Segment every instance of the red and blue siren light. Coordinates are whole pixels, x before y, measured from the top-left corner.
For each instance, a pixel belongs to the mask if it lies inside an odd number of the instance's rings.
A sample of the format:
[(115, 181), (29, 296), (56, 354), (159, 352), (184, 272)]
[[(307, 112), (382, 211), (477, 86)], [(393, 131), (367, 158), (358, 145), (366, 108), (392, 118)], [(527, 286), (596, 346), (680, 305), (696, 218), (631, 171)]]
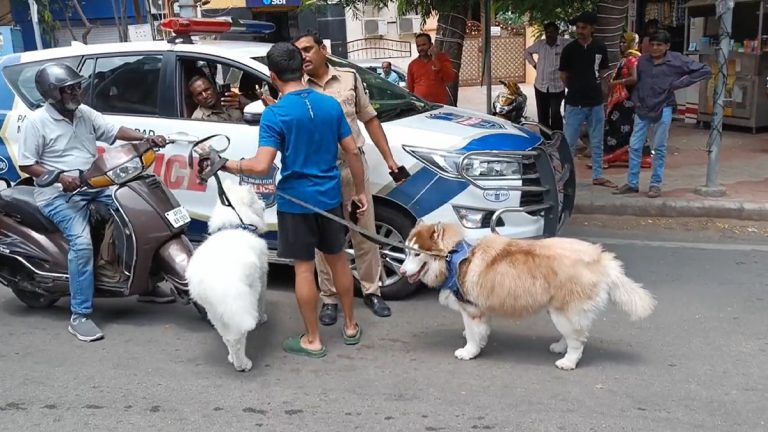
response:
[(163, 19), (160, 24), (161, 28), (172, 32), (177, 35), (205, 34), (216, 33), (239, 33), (262, 34), (270, 33), (275, 31), (276, 27), (273, 23), (253, 20), (240, 20), (235, 18), (227, 19), (201, 18), (180, 18), (176, 17)]

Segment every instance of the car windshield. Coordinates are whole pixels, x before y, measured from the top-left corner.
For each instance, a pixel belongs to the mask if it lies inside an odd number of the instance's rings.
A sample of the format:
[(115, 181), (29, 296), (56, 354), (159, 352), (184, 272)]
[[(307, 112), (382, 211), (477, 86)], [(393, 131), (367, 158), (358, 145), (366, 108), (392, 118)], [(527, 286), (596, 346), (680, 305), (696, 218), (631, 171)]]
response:
[[(365, 68), (348, 61), (335, 57), (329, 56), (328, 61), (332, 66), (353, 69), (358, 73), (368, 94), (373, 108), (377, 111), (379, 119), (383, 122), (390, 121), (438, 109), (439, 105), (433, 104), (414, 95), (398, 85), (394, 84), (375, 73)], [(253, 59), (266, 65), (266, 57), (259, 57)]]

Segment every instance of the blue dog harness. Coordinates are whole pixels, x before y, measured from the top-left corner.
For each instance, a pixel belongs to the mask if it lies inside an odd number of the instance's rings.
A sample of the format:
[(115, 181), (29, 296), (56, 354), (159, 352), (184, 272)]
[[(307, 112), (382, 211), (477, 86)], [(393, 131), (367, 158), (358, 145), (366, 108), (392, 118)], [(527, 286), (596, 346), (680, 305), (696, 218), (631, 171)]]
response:
[(462, 261), (467, 258), (471, 250), (471, 244), (464, 240), (462, 240), (453, 247), (446, 258), (448, 270), (448, 273), (445, 280), (438, 290), (448, 290), (460, 302), (470, 304), (474, 304), (465, 298), (460, 287), (459, 276), (459, 267)]

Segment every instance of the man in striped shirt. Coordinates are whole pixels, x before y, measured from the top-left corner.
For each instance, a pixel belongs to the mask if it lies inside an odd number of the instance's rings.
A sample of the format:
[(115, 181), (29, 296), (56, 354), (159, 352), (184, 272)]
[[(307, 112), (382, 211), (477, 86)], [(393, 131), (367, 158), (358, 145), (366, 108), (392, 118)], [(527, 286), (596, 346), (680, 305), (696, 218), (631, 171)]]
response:
[[(571, 40), (559, 36), (559, 28), (555, 22), (549, 22), (544, 25), (545, 39), (537, 41), (525, 50), (525, 57), (527, 61), (536, 71), (536, 78), (534, 84), (538, 118), (540, 123), (554, 130), (563, 130), (563, 120), (561, 109), (565, 94), (565, 88), (559, 74), (560, 56), (563, 49)], [(534, 60), (533, 54), (537, 54), (537, 61)]]

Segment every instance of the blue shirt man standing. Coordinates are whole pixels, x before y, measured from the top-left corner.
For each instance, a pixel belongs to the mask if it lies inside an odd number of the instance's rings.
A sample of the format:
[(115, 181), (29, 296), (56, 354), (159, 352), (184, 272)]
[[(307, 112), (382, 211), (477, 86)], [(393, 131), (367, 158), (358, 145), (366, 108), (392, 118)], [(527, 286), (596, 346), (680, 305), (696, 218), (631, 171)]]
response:
[(391, 62), (386, 61), (382, 63), (382, 77), (386, 79), (390, 82), (394, 84), (399, 85), (401, 80), (397, 74), (393, 72)]
[[(354, 201), (361, 205), (357, 215), (363, 215), (368, 206), (365, 190), (363, 161), (340, 104), (333, 98), (306, 87), (303, 83), (303, 60), (301, 51), (292, 44), (280, 42), (274, 45), (266, 55), (272, 81), (283, 95), (278, 102), (266, 108), (261, 119), (259, 135), (259, 147), (255, 157), (239, 161), (227, 161), (223, 169), (231, 174), (263, 176), (269, 172), (279, 151), (281, 155), (281, 177), (276, 190), (343, 219), (341, 180), (337, 163), (338, 145), (342, 147), (355, 187)], [(353, 302), (353, 278), (344, 248), (346, 241), (346, 227), (279, 195), (277, 199), (278, 231), (278, 257), (293, 260), (295, 276), (295, 292), (305, 327), (304, 335), (289, 338), (284, 341), (283, 348), (288, 353), (315, 358), (326, 356), (326, 347), (321, 343), (318, 327), (317, 306), (318, 294), (314, 278), (315, 248), (323, 253), (331, 269), (345, 318), (343, 337), (346, 344), (351, 345), (359, 343), (362, 332), (354, 317)]]
[(642, 148), (650, 127), (654, 127), (653, 148), (653, 163), (648, 198), (655, 198), (661, 196), (661, 186), (665, 166), (668, 138), (673, 112), (677, 104), (674, 92), (711, 76), (711, 68), (679, 53), (669, 51), (671, 38), (667, 31), (660, 31), (650, 36), (650, 51), (647, 55), (644, 51), (637, 65), (637, 78), (628, 78), (626, 84), (635, 86), (632, 95), (632, 100), (635, 105), (635, 119), (633, 132), (630, 141), (630, 151), (627, 183), (617, 190), (616, 194), (639, 193), (639, 179)]

